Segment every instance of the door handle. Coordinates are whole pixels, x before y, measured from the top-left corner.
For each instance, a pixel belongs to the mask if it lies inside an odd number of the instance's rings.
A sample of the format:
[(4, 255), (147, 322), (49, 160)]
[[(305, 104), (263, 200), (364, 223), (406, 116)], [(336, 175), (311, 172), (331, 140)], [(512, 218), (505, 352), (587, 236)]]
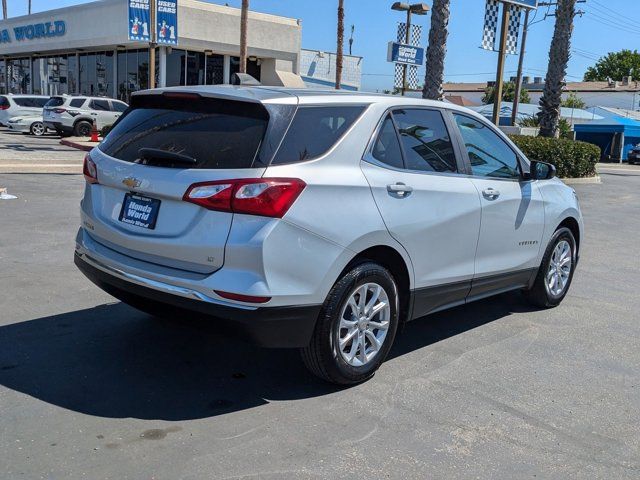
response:
[(395, 184), (391, 184), (387, 185), (387, 188), (388, 192), (396, 194), (402, 197), (412, 192), (413, 188), (412, 187), (400, 182), (399, 182)]
[(500, 195), (500, 192), (497, 190), (492, 188), (488, 188), (482, 191), (482, 193), (485, 198), (489, 200), (493, 200), (497, 199)]

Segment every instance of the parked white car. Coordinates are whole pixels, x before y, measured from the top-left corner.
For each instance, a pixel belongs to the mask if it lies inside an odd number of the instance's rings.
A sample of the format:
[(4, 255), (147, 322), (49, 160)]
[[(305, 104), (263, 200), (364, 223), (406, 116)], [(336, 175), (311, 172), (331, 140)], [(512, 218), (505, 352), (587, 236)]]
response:
[(48, 101), (50, 97), (41, 95), (22, 95), (6, 94), (0, 96), (0, 125), (7, 126), (10, 118), (32, 115), (42, 114), (43, 108)]
[(60, 135), (90, 136), (94, 120), (99, 130), (106, 126), (113, 125), (118, 118), (129, 106), (125, 103), (118, 100), (102, 97), (71, 96), (63, 95), (51, 97), (44, 107), (43, 116), (45, 127), (55, 130)]
[(36, 136), (42, 136), (50, 130), (44, 126), (42, 114), (36, 115), (14, 117), (10, 118), (7, 124), (8, 128), (11, 130), (24, 133), (29, 133)]

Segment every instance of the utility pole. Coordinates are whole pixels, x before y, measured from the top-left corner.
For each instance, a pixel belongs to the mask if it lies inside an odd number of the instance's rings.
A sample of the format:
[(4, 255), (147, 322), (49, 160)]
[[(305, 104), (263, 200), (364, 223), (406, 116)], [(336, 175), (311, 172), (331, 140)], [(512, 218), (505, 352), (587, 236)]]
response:
[(526, 48), (526, 44), (529, 22), (530, 9), (526, 9), (523, 29), (520, 54), (519, 58), (517, 76), (515, 89), (515, 93), (512, 110), (511, 125), (515, 127), (517, 118), (519, 103), (523, 80), (523, 62)]
[(503, 81), (504, 67), (506, 55), (506, 50), (508, 27), (509, 23), (510, 9), (508, 4), (503, 3), (502, 7), (503, 9), (501, 27), (501, 32), (499, 52), (497, 73), (496, 76), (496, 84), (494, 88), (494, 102), (493, 115), (492, 119), (494, 124), (498, 127), (500, 116), (500, 111), (503, 93)]
[(2, 1), (3, 19), (7, 19), (7, 0), (2, 0)]
[(149, 54), (149, 88), (151, 89), (155, 88), (155, 83), (156, 47), (156, 14), (157, 0), (150, 0), (150, 31)]
[(351, 34), (349, 40), (349, 55), (352, 55), (352, 47), (354, 39), (353, 38), (354, 33), (355, 25), (352, 24), (351, 27)]
[(29, 16), (31, 14), (31, 10), (32, 2), (31, 0), (28, 0), (28, 12)]
[[(409, 44), (410, 40), (411, 20), (411, 8), (407, 9), (406, 31), (405, 40), (405, 44)], [(406, 63), (403, 65), (402, 86), (401, 91), (401, 95), (404, 96), (407, 89), (407, 74), (408, 66)]]

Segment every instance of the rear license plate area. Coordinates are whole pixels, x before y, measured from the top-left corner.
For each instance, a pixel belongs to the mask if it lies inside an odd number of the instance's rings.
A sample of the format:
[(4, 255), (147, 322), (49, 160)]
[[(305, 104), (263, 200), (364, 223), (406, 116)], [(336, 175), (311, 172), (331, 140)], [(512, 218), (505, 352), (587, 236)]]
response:
[(124, 199), (119, 218), (120, 222), (152, 230), (155, 229), (159, 208), (162, 201), (133, 193), (126, 193)]

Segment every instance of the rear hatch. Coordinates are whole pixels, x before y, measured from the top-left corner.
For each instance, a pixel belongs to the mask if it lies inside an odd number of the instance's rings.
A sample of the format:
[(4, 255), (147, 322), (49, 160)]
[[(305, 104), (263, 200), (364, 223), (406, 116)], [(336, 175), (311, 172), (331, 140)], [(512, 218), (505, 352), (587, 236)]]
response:
[(45, 104), (43, 110), (43, 121), (48, 122), (61, 122), (61, 116), (67, 109), (61, 108), (65, 102), (65, 97), (59, 96), (52, 96)]
[(211, 273), (223, 265), (225, 244), (230, 230), (233, 213), (213, 210), (182, 200), (185, 194), (194, 183), (261, 177), (265, 168), (260, 159), (269, 143), (263, 141), (269, 126), (269, 112), (261, 103), (202, 97), (196, 93), (161, 93), (133, 96), (131, 108), (115, 125), (104, 141), (90, 155), (96, 165), (98, 183), (90, 186), (82, 210), (91, 217), (87, 232), (98, 242), (125, 255), (164, 266), (202, 273)]

